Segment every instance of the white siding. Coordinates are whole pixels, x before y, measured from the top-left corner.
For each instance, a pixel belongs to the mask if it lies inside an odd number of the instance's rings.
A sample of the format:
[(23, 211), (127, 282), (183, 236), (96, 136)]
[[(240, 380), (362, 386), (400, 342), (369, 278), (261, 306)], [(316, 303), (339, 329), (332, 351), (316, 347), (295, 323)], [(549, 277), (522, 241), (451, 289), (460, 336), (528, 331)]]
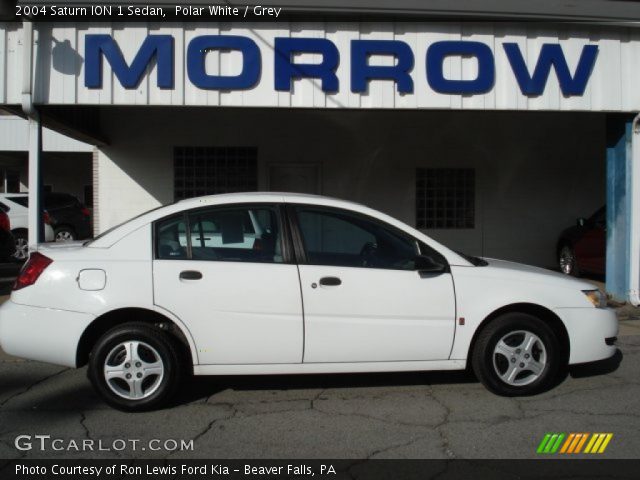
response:
[[(21, 118), (10, 116), (0, 116), (0, 151), (27, 151), (29, 135), (28, 128), (28, 121)], [(44, 128), (42, 133), (43, 139), (43, 151), (48, 152), (89, 152), (93, 151), (93, 146), (73, 139), (54, 131)]]
[[(636, 29), (573, 25), (560, 25), (488, 23), (316, 23), (279, 24), (179, 23), (56, 24), (36, 23), (37, 36), (35, 89), (37, 102), (47, 104), (248, 106), (257, 107), (455, 109), (475, 110), (525, 110), (640, 111), (640, 94), (633, 81), (640, 72), (640, 32)], [(185, 71), (185, 51), (192, 37), (205, 34), (243, 35), (252, 38), (259, 46), (262, 56), (262, 72), (259, 83), (251, 89), (242, 91), (212, 91), (199, 89), (190, 83)], [(159, 89), (156, 84), (156, 66), (151, 67), (137, 89), (124, 89), (114, 77), (108, 62), (104, 62), (103, 88), (89, 91), (84, 85), (84, 44), (87, 33), (108, 33), (116, 39), (127, 61), (131, 61), (147, 34), (170, 34), (174, 37), (175, 57), (175, 87), (171, 90)], [(441, 40), (471, 40), (486, 43), (495, 55), (496, 79), (494, 87), (487, 93), (469, 96), (441, 94), (432, 90), (426, 81), (425, 56), (428, 45)], [(537, 61), (543, 43), (560, 43), (573, 73), (584, 44), (597, 44), (599, 53), (585, 93), (579, 97), (562, 96), (554, 71), (550, 75), (544, 94), (537, 97), (527, 97), (521, 93), (502, 46), (506, 42), (518, 42), (531, 72)], [(308, 79), (296, 80), (290, 92), (279, 92), (274, 89), (274, 39), (279, 36), (327, 38), (336, 44), (340, 52), (340, 63), (337, 73), (340, 83), (340, 91), (328, 94), (322, 91), (318, 80)], [(408, 43), (414, 52), (415, 64), (412, 74), (414, 89), (413, 94), (399, 94), (391, 81), (375, 80), (370, 82), (368, 92), (357, 94), (350, 92), (350, 41), (358, 39), (396, 39)], [(22, 45), (20, 26), (15, 23), (0, 23), (0, 103), (20, 104), (20, 65)], [(211, 52), (207, 58), (208, 73), (234, 74), (241, 70), (240, 52)], [(450, 56), (445, 62), (445, 77), (455, 79), (474, 79), (477, 73), (476, 60)], [(317, 61), (317, 55), (301, 54), (297, 61)], [(384, 64), (392, 59), (373, 57), (371, 64)]]

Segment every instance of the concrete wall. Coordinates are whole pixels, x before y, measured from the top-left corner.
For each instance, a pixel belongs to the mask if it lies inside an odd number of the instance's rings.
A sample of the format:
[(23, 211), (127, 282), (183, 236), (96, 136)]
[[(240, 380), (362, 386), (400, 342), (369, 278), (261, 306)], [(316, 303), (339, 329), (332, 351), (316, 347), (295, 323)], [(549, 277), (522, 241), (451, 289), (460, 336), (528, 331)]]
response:
[(463, 230), (430, 230), (428, 234), (452, 247), (469, 253), (515, 260), (545, 266), (554, 265), (555, 243), (561, 230), (575, 222), (576, 217), (589, 215), (604, 203), (605, 175), (605, 120), (602, 114), (568, 113), (369, 111), (344, 111), (181, 108), (115, 108), (102, 111), (102, 128), (111, 145), (98, 151), (98, 179), (99, 231), (103, 230), (147, 209), (173, 201), (173, 146), (257, 146), (259, 161), (259, 189), (268, 189), (268, 166), (274, 164), (311, 162), (321, 165), (321, 194), (354, 200), (386, 212), (415, 226), (415, 167), (472, 167), (476, 169), (476, 228)]

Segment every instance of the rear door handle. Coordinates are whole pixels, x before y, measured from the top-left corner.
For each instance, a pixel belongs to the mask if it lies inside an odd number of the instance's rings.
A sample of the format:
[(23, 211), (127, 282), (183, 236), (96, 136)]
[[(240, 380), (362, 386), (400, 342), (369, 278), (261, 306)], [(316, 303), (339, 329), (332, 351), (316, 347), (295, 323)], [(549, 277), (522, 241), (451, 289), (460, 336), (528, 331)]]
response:
[(340, 278), (336, 277), (324, 277), (319, 280), (320, 285), (325, 286), (338, 286), (342, 283)]
[(182, 280), (198, 280), (202, 279), (203, 276), (201, 272), (192, 270), (188, 270), (180, 272), (179, 278)]

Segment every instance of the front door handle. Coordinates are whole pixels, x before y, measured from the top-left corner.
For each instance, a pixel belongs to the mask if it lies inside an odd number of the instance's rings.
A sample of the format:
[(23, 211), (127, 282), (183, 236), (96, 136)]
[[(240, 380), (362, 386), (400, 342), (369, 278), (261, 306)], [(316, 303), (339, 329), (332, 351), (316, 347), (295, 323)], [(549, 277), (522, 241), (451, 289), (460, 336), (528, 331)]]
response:
[(336, 277), (324, 277), (319, 280), (320, 285), (325, 286), (338, 286), (342, 283), (340, 278)]
[(202, 279), (203, 276), (201, 272), (192, 270), (188, 270), (180, 272), (179, 278), (182, 280), (198, 280)]

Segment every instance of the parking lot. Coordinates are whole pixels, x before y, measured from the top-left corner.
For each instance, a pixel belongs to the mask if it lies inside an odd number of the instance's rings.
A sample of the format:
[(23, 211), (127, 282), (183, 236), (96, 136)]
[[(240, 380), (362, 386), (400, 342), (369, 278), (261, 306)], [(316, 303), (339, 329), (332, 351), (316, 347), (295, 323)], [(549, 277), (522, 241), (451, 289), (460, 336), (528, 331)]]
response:
[[(552, 391), (530, 398), (502, 398), (489, 393), (470, 375), (463, 372), (344, 375), (197, 378), (186, 385), (172, 408), (143, 414), (127, 414), (110, 409), (93, 393), (84, 369), (74, 370), (12, 358), (0, 351), (0, 458), (253, 458), (532, 458), (545, 432), (610, 432), (615, 436), (602, 456), (608, 458), (637, 458), (640, 447), (640, 370), (640, 320), (635, 319), (633, 310), (622, 309), (621, 318), (620, 355), (612, 361), (576, 368)], [(32, 435), (31, 449), (17, 450), (14, 441), (20, 435)], [(54, 450), (49, 440), (42, 450), (34, 435), (50, 435), (62, 451)], [(83, 442), (94, 447), (83, 452), (72, 446)], [(180, 441), (188, 446), (181, 451)]]

